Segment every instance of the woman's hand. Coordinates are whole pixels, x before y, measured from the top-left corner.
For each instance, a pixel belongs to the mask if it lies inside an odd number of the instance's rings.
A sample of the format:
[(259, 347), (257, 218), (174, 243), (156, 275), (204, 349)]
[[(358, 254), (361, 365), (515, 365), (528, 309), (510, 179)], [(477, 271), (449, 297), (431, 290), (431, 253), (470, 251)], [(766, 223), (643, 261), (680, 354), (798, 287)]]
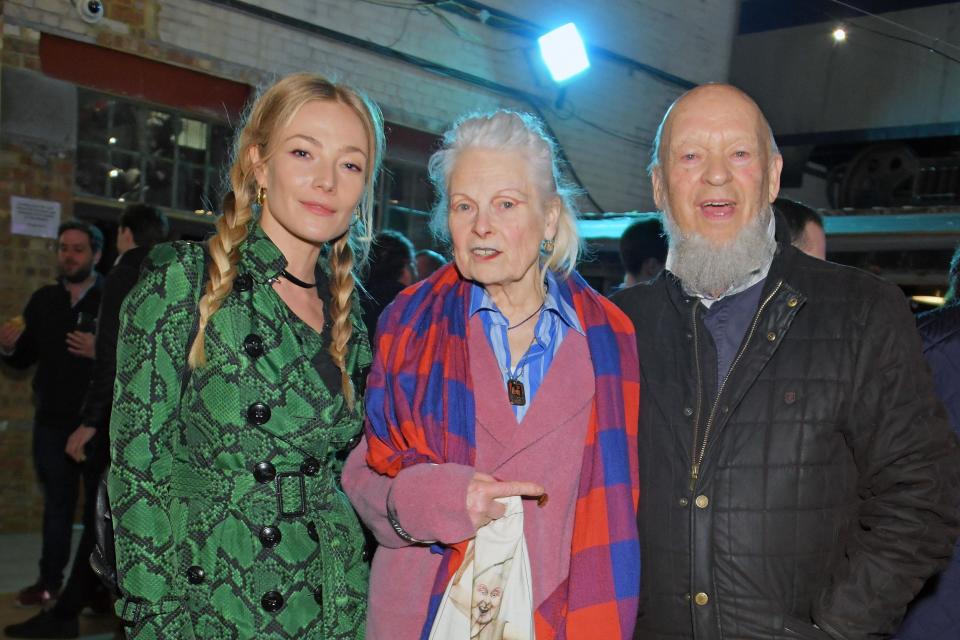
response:
[(520, 481), (499, 481), (487, 474), (476, 472), (467, 488), (466, 501), (468, 514), (475, 530), (504, 515), (506, 507), (495, 499), (513, 496), (540, 496), (545, 493), (545, 489), (536, 483)]

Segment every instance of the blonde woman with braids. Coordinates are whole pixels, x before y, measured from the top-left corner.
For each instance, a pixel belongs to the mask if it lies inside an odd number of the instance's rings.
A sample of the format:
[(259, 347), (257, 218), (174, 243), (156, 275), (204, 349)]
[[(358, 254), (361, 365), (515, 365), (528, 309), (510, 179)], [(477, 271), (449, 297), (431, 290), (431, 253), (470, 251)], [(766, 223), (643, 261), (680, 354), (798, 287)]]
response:
[(376, 107), (348, 88), (308, 74), (296, 74), (280, 80), (257, 99), (239, 136), (230, 175), (232, 190), (207, 249), (189, 242), (165, 245), (153, 250), (139, 282), (124, 304), (112, 425), (113, 459), (109, 488), (116, 539), (117, 568), (122, 597), (117, 606), (129, 638), (224, 639), (363, 638), (367, 569), (360, 526), (338, 483), (343, 459), (358, 440), (362, 424), (362, 377), (371, 356), (358, 309), (353, 271), (362, 253), (353, 244), (365, 239), (383, 147), (382, 120)]

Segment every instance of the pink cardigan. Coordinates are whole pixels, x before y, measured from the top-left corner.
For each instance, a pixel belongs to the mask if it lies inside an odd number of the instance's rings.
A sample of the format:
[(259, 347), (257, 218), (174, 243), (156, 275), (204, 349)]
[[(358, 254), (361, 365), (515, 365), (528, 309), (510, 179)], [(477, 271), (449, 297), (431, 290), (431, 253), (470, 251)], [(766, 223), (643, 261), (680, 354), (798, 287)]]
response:
[(388, 498), (400, 524), (413, 538), (453, 543), (474, 537), (475, 532), (466, 511), (466, 490), (475, 470), (491, 474), (499, 479), (537, 482), (546, 488), (549, 500), (541, 509), (531, 499), (524, 502), (524, 529), (530, 555), (535, 608), (567, 577), (574, 515), (585, 437), (595, 390), (586, 339), (575, 331), (569, 330), (523, 422), (519, 426), (509, 404), (495, 356), (484, 335), (480, 318), (474, 315), (467, 330), (470, 365), (476, 400), (476, 468), (456, 464), (418, 465), (404, 469), (393, 479), (376, 473), (367, 467), (365, 441), (349, 455), (342, 477), (343, 487), (363, 521), (370, 527), (380, 545), (372, 562), (366, 637), (370, 640), (418, 640), (426, 617), (428, 599), (441, 558), (424, 545), (411, 545), (396, 534), (386, 516)]

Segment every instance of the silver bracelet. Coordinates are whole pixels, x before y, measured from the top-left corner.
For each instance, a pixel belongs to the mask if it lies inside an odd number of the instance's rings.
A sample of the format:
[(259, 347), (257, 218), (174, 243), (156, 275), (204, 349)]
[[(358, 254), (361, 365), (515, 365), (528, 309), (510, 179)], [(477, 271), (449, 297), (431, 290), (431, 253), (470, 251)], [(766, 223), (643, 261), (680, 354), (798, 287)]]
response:
[(399, 537), (406, 541), (414, 544), (431, 545), (437, 542), (436, 540), (431, 541), (418, 539), (409, 534), (401, 525), (396, 517), (396, 513), (391, 504), (391, 495), (393, 486), (392, 483), (386, 497), (386, 505), (387, 517), (390, 524)]

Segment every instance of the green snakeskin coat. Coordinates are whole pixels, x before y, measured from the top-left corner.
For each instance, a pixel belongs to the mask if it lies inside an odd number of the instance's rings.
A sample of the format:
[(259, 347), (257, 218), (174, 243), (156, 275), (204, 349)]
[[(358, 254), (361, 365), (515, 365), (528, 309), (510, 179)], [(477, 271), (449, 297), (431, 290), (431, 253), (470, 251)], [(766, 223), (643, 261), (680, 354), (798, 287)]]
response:
[[(124, 598), (117, 605), (131, 639), (302, 638), (363, 638), (368, 570), (363, 554), (363, 536), (352, 508), (338, 485), (344, 454), (360, 439), (362, 406), (349, 411), (342, 396), (339, 372), (327, 353), (329, 331), (318, 334), (296, 317), (273, 291), (269, 281), (287, 264), (277, 248), (256, 224), (242, 248), (234, 289), (206, 329), (207, 364), (185, 379), (182, 375), (204, 261), (201, 245), (177, 242), (153, 249), (138, 284), (125, 301), (120, 332), (115, 400), (111, 425), (112, 457), (109, 491), (116, 534), (117, 566)], [(347, 367), (358, 384), (371, 358), (367, 339), (355, 302)], [(317, 266), (321, 297), (328, 296), (322, 264)]]

